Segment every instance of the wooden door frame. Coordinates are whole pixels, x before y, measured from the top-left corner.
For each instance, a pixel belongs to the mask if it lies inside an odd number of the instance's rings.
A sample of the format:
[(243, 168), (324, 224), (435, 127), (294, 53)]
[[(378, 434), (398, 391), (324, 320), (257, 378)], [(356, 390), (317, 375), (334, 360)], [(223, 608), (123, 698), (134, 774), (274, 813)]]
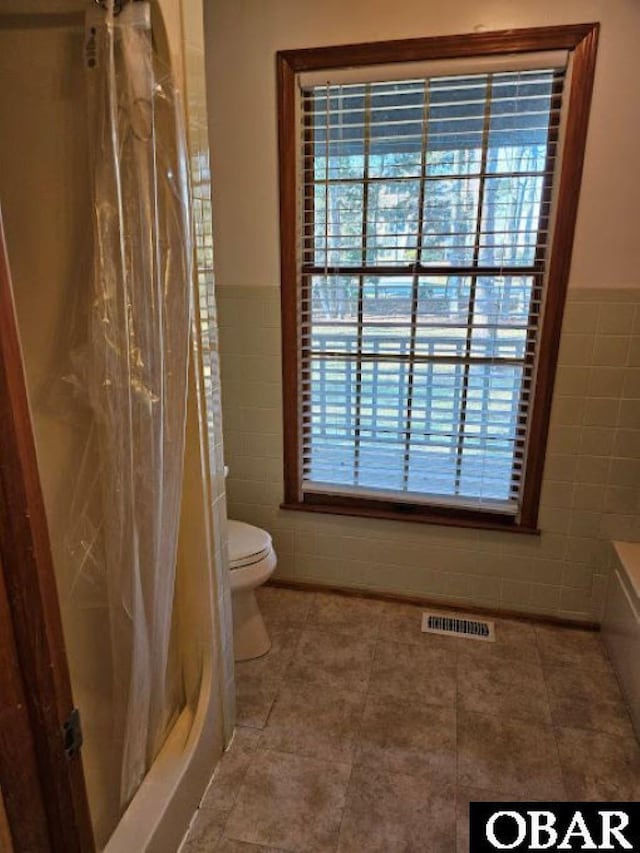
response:
[(10, 849), (48, 850), (51, 845), (45, 809), (40, 788), (35, 748), (26, 703), (26, 692), (19, 663), (13, 630), (9, 600), (6, 589), (3, 571), (0, 565), (0, 785), (6, 821), (6, 827), (12, 840)]
[[(39, 475), (5, 238), (0, 215), (0, 618), (5, 623), (0, 634), (0, 661), (8, 663), (0, 678), (3, 699), (0, 710), (16, 728), (1, 739), (0, 782), (15, 853), (50, 850), (56, 853), (89, 853), (95, 849), (80, 754), (69, 757), (65, 750), (63, 727), (74, 709), (46, 517)], [(9, 737), (15, 747), (7, 754)], [(38, 833), (30, 840), (29, 832)]]

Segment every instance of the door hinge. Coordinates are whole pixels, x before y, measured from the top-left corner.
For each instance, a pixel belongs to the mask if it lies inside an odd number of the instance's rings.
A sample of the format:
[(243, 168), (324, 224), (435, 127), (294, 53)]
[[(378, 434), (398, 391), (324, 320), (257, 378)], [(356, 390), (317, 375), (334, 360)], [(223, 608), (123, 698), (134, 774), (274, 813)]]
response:
[(63, 725), (63, 736), (65, 755), (70, 759), (78, 755), (83, 743), (83, 737), (81, 725), (80, 713), (78, 708), (74, 708)]

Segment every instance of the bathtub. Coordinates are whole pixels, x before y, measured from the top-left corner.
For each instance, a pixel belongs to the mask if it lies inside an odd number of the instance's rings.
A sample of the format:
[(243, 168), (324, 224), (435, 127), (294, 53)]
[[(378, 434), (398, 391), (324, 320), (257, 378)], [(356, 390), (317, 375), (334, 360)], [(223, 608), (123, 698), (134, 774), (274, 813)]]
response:
[(633, 723), (638, 738), (640, 741), (640, 543), (614, 542), (617, 561), (609, 587), (602, 629), (602, 637), (619, 680), (630, 710)]

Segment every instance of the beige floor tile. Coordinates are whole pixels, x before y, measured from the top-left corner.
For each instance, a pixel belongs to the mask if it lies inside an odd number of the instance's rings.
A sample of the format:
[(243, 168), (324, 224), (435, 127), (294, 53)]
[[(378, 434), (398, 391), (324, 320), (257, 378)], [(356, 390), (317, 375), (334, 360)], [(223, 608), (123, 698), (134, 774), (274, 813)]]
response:
[(545, 668), (545, 676), (553, 721), (555, 725), (581, 729), (596, 730), (622, 737), (633, 738), (633, 731), (628, 710), (621, 695), (617, 680), (612, 672), (596, 669), (589, 673), (566, 666)]
[(217, 767), (214, 776), (201, 804), (198, 819), (202, 818), (203, 823), (211, 826), (216, 822), (222, 830), (234, 803), (249, 765), (253, 759), (260, 736), (260, 732), (250, 728), (237, 727), (230, 747), (224, 754)]
[(379, 601), (356, 597), (317, 593), (314, 597), (309, 614), (308, 623), (310, 627), (315, 627), (322, 630), (333, 631), (364, 638), (373, 638), (377, 636), (381, 616), (384, 605)]
[(423, 608), (409, 604), (385, 602), (382, 611), (378, 637), (382, 639), (386, 639), (402, 643), (417, 645), (427, 645), (433, 647), (447, 648), (452, 647), (457, 650), (459, 640), (438, 635), (422, 633), (421, 626)]
[(225, 834), (229, 839), (294, 851), (333, 851), (336, 846), (350, 772), (349, 765), (322, 762), (301, 756), (259, 749), (256, 754), (256, 760), (249, 769), (236, 803), (225, 828)]
[(375, 640), (306, 628), (303, 633), (295, 654), (287, 673), (287, 681), (301, 681), (306, 683), (344, 688), (362, 692), (367, 690), (372, 662)]
[(415, 645), (385, 640), (380, 640), (376, 647), (369, 686), (369, 693), (397, 699), (443, 705), (452, 705), (456, 698), (456, 652), (450, 645), (444, 648), (440, 645)]
[(269, 586), (262, 586), (256, 592), (257, 598), (260, 610), (268, 626), (285, 624), (296, 625), (303, 625), (306, 621), (312, 604), (314, 593)]
[(490, 654), (482, 656), (478, 655), (460, 655), (458, 661), (458, 695), (459, 707), (466, 711), (497, 715), (507, 720), (512, 719), (530, 720), (548, 726), (551, 720), (546, 687), (541, 666), (536, 663), (528, 663)]
[(540, 664), (540, 659), (536, 639), (536, 631), (533, 624), (514, 620), (493, 619), (495, 626), (495, 642), (490, 642), (471, 640), (460, 640), (459, 653), (461, 657), (494, 658), (517, 661), (529, 664)]
[(640, 800), (640, 747), (634, 738), (617, 738), (605, 733), (566, 728), (558, 728), (557, 734), (560, 756), (567, 792), (570, 799), (577, 800), (627, 801)]
[(544, 667), (560, 665), (570, 666), (576, 669), (589, 671), (600, 670), (610, 671), (610, 666), (600, 638), (598, 633), (584, 630), (547, 626), (538, 626), (536, 630), (538, 647)]
[(357, 766), (375, 767), (391, 772), (426, 777), (445, 783), (455, 783), (455, 724), (456, 714), (454, 708), (405, 702), (401, 697), (395, 700), (369, 694), (357, 742), (356, 761)]
[(498, 717), (459, 710), (457, 739), (458, 755), (458, 781), (461, 786), (485, 788), (491, 790), (502, 789), (533, 798), (563, 799), (564, 791), (556, 743), (552, 729), (530, 721), (502, 719)]
[(257, 680), (247, 677), (240, 673), (236, 675), (236, 720), (239, 725), (262, 729), (266, 724), (270, 712), (281, 685), (280, 682), (267, 680)]
[(223, 828), (215, 818), (210, 819), (206, 812), (199, 811), (189, 833), (189, 836), (181, 849), (181, 853), (211, 853), (216, 850), (219, 842), (222, 837)]
[(260, 743), (260, 747), (314, 757), (327, 761), (352, 762), (356, 736), (364, 710), (365, 694), (341, 688), (302, 683), (289, 683), (282, 688), (271, 711), (267, 725), (263, 732)]
[(245, 677), (256, 681), (263, 680), (277, 680), (282, 678), (294, 654), (301, 635), (301, 629), (293, 626), (278, 625), (273, 627), (268, 631), (271, 642), (271, 649), (267, 654), (249, 661), (237, 662), (235, 667), (236, 673), (240, 673)]
[(300, 629), (282, 626), (277, 626), (270, 629), (270, 636), (272, 644), (271, 650), (261, 658), (236, 664), (235, 676), (236, 680), (236, 716), (238, 724), (260, 728), (264, 727), (288, 667), (295, 652), (300, 636)]
[(415, 777), (367, 767), (354, 768), (350, 783), (348, 797), (341, 828), (338, 849), (339, 853), (422, 853), (428, 851), (446, 853), (455, 851), (455, 787), (434, 780), (424, 779), (417, 784)]

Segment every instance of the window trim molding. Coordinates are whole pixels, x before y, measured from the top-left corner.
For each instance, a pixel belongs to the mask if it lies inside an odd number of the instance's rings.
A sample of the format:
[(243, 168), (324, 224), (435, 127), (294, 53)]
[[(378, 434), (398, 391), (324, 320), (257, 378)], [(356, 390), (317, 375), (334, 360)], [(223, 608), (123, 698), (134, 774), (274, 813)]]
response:
[[(595, 69), (599, 23), (533, 28), (278, 51), (276, 55), (277, 80), (282, 336), (284, 491), (283, 509), (396, 519), (400, 520), (538, 533), (538, 514), (564, 306), (568, 284)], [(574, 54), (570, 88), (566, 94), (568, 105), (561, 170), (557, 192), (555, 226), (547, 276), (547, 295), (542, 321), (537, 374), (532, 411), (521, 511), (518, 518), (487, 511), (432, 506), (341, 495), (302, 493), (300, 472), (302, 399), (299, 386), (298, 329), (296, 139), (296, 98), (295, 75), (300, 72), (394, 63), (567, 49)]]

